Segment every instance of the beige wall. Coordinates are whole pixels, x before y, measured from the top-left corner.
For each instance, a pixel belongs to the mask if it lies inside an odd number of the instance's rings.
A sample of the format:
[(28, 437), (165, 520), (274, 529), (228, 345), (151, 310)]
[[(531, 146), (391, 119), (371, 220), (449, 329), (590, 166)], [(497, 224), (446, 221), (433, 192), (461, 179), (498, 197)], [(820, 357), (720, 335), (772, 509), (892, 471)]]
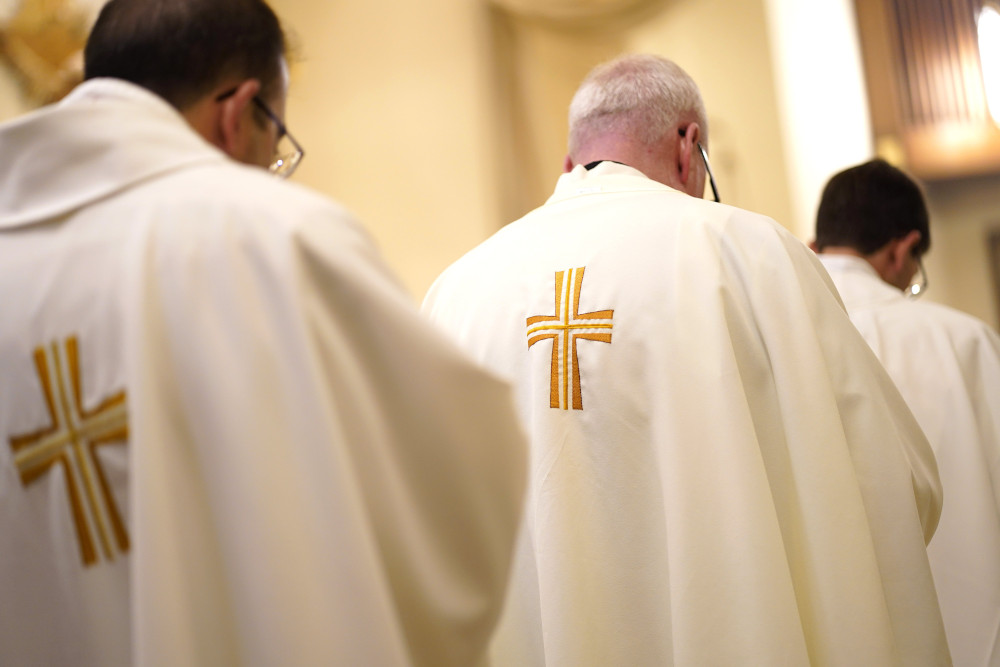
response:
[(928, 184), (926, 189), (931, 210), (931, 231), (932, 245), (926, 264), (930, 285), (927, 296), (931, 300), (949, 305), (976, 316), (991, 324), (995, 328), (1000, 328), (999, 294), (992, 288), (992, 275), (986, 239), (990, 229), (1000, 231), (1000, 176), (986, 176), (962, 181)]
[(808, 4), (797, 0), (765, 0), (768, 17), (768, 33), (779, 103), (783, 150), (792, 202), (792, 216), (787, 226), (803, 240), (812, 240), (814, 233), (814, 217), (822, 190), (831, 174), (868, 159), (873, 152), (871, 127), (858, 38), (853, 0), (812, 0)]
[(566, 146), (568, 104), (580, 80), (594, 65), (625, 52), (652, 52), (674, 59), (698, 81), (709, 113), (711, 160), (724, 201), (768, 214), (787, 224), (790, 198), (785, 174), (770, 57), (765, 32), (765, 13), (761, 2), (734, 3), (727, 0), (701, 0), (697, 2), (670, 2), (650, 3), (655, 11), (603, 21), (599, 27), (569, 23), (553, 24), (515, 17), (502, 17), (495, 20), (502, 34), (492, 56), (502, 62), (501, 87), (511, 91), (504, 110), (511, 120), (497, 128), (504, 142), (517, 148), (504, 172), (517, 170), (521, 181), (504, 187), (505, 219), (509, 220), (542, 203), (550, 193), (560, 170)]
[(20, 87), (11, 70), (0, 62), (0, 121), (15, 117), (27, 111), (28, 107), (21, 93)]
[[(784, 146), (795, 215), (791, 228), (804, 240), (811, 239), (815, 209), (824, 183), (834, 172), (872, 157), (871, 138), (852, 0), (813, 0), (809, 4), (795, 0), (767, 0), (770, 34), (782, 113)], [(932, 249), (925, 263), (932, 285), (925, 298), (963, 310), (997, 327), (1000, 321), (986, 243), (987, 226), (1000, 227), (1000, 175), (957, 181), (925, 184), (931, 211)]]
[(412, 294), (421, 296), (440, 269), (499, 226), (490, 127), (488, 52), (489, 32), (485, 7), (467, 0), (427, 0), (417, 3), (384, 0), (326, 3), (309, 0), (273, 0), (273, 5), (300, 43), (299, 62), (293, 68), (293, 86), (288, 109), (288, 124), (308, 153), (295, 179), (333, 196), (360, 217), (376, 239), (387, 258)]
[(505, 223), (545, 201), (557, 179), (565, 150), (567, 105), (580, 79), (594, 65), (625, 51), (652, 51), (678, 60), (699, 82), (709, 110), (712, 160), (725, 201), (767, 214), (787, 224), (792, 215), (782, 152), (776, 100), (762, 3), (715, 0), (664, 3), (663, 10), (635, 19), (610, 22), (599, 28), (548, 24), (507, 15), (467, 0), (432, 0), (414, 5), (393, 0), (375, 0), (326, 6), (307, 0), (274, 0), (274, 5), (302, 43), (302, 60), (294, 70), (288, 122), (309, 152), (297, 179), (338, 198), (362, 218), (413, 295), (419, 299), (435, 276), (456, 258)]
[[(407, 289), (418, 300), (442, 268), (504, 224), (544, 201), (558, 176), (565, 147), (567, 104), (578, 81), (594, 64), (625, 51), (652, 51), (675, 59), (698, 80), (709, 110), (712, 159), (724, 201), (772, 216), (806, 241), (811, 235), (811, 218), (820, 183), (836, 169), (866, 158), (867, 130), (851, 88), (857, 88), (857, 45), (844, 22), (849, 0), (814, 0), (809, 12), (795, 10), (797, 0), (661, 0), (653, 11), (590, 27), (555, 25), (508, 17), (488, 7), (486, 0), (354, 0), (327, 4), (310, 0), (273, 0), (273, 5), (297, 38), (301, 57), (295, 66), (287, 121), (308, 152), (296, 179), (344, 203), (368, 227)], [(1000, 177), (928, 186), (934, 217), (934, 249), (927, 264), (933, 285), (927, 297), (958, 307), (997, 325), (998, 321), (982, 230), (1000, 208)], [(25, 109), (7, 73), (0, 68), (0, 120)], [(815, 72), (844, 75), (840, 90), (817, 93), (802, 84)], [(825, 27), (824, 41), (802, 37)]]
[(675, 60), (698, 82), (708, 111), (711, 143), (710, 156), (723, 202), (768, 215), (788, 227), (793, 217), (779, 121), (779, 110), (767, 36), (765, 8), (761, 0), (688, 0), (670, 3), (661, 14), (635, 30), (630, 46), (632, 50), (653, 52)]

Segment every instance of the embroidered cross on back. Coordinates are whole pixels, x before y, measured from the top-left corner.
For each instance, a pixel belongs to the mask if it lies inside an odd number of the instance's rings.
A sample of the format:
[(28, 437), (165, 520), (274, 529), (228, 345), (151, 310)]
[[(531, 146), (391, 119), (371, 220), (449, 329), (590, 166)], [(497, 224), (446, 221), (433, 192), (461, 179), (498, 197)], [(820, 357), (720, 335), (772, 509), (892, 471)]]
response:
[(120, 392), (106, 399), (90, 411), (82, 407), (82, 389), (77, 338), (69, 337), (62, 349), (55, 343), (48, 350), (41, 346), (35, 350), (34, 360), (50, 419), (50, 425), (31, 433), (11, 437), (9, 441), (22, 484), (27, 488), (57, 466), (61, 466), (66, 485), (70, 512), (79, 544), (81, 560), (85, 566), (93, 565), (102, 554), (108, 560), (112, 560), (116, 552), (129, 551), (129, 537), (96, 451), (98, 447), (110, 444), (124, 445), (128, 437), (128, 424), (125, 392)]
[(555, 272), (555, 315), (540, 315), (527, 318), (528, 348), (544, 340), (552, 340), (552, 350), (550, 380), (550, 407), (568, 410), (571, 402), (573, 410), (583, 410), (583, 402), (577, 344), (581, 340), (612, 343), (613, 310), (609, 309), (585, 313), (579, 313), (579, 307), (585, 267)]

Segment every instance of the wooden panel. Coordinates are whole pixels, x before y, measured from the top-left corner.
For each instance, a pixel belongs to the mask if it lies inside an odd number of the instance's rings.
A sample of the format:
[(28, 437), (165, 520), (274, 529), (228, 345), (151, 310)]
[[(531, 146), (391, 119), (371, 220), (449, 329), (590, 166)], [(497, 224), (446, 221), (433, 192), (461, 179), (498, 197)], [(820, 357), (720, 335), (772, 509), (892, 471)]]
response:
[(899, 111), (901, 107), (899, 87), (900, 78), (897, 71), (895, 54), (898, 48), (894, 17), (888, 13), (886, 4), (880, 0), (856, 0), (856, 10), (866, 78), (866, 83), (873, 129), (876, 137), (898, 133), (901, 122)]
[(917, 176), (929, 181), (1000, 172), (1000, 131), (990, 117), (984, 89), (975, 22), (983, 0), (855, 0), (876, 144), (902, 146), (906, 169)]

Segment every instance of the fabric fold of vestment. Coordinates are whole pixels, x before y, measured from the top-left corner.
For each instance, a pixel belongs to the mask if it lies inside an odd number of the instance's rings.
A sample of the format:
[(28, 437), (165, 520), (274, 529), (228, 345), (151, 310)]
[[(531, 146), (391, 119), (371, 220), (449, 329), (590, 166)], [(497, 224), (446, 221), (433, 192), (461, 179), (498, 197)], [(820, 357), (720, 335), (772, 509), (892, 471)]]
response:
[(922, 298), (915, 301), (883, 281), (868, 262), (859, 257), (825, 254), (819, 256), (840, 292), (852, 320), (887, 369), (932, 445), (938, 465), (945, 500), (939, 527), (927, 549), (955, 665), (1000, 667), (1000, 336), (985, 323), (966, 314)]
[(899, 393), (849, 319), (827, 275), (811, 251), (771, 219), (678, 193), (626, 166), (605, 162), (564, 174), (547, 204), (505, 227), (443, 272), (425, 297), (424, 311), (477, 359), (513, 382), (531, 443), (531, 493), (507, 606), (491, 654), (497, 664), (526, 666), (651, 665), (943, 665), (950, 661), (925, 549), (939, 518), (942, 499), (932, 450)]
[(84, 84), (62, 103), (0, 128), (0, 384), (0, 530), (8, 541), (0, 552), (0, 664), (128, 665), (470, 665), (483, 658), (501, 606), (523, 502), (527, 455), (508, 385), (479, 367), (427, 323), (387, 269), (369, 237), (344, 209), (308, 190), (231, 161), (197, 136), (176, 111), (148, 92), (120, 81), (96, 80)]

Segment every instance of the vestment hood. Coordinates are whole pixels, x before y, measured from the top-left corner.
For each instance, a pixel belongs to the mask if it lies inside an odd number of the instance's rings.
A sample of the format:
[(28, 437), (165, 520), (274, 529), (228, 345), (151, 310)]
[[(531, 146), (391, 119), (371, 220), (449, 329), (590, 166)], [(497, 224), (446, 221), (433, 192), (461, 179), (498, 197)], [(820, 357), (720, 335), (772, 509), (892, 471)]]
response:
[(42, 222), (61, 216), (151, 178), (194, 163), (226, 160), (225, 155), (210, 145), (194, 132), (178, 112), (157, 96), (133, 84), (113, 79), (94, 79), (79, 86), (63, 101), (0, 126), (0, 229)]

